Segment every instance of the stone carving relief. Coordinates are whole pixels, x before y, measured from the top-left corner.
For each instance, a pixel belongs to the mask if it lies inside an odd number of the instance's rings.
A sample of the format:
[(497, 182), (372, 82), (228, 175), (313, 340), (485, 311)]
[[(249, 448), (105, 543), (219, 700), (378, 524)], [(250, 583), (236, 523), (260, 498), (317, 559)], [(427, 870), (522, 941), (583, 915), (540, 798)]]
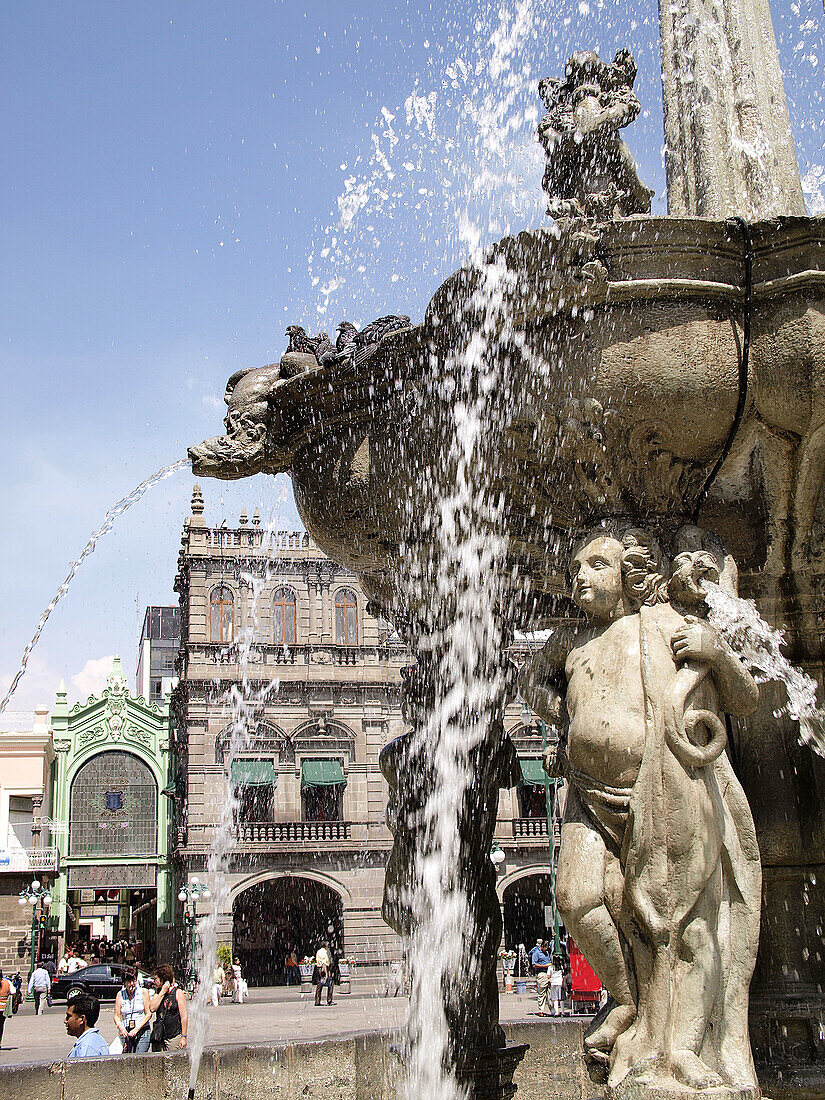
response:
[(103, 739), (108, 733), (101, 723), (93, 727), (88, 728), (80, 732), (77, 737), (77, 742), (79, 747), (83, 747), (97, 740)]
[(606, 406), (591, 397), (570, 400), (557, 416), (545, 406), (541, 409), (521, 409), (509, 428), (511, 448), (504, 477), (523, 484), (525, 464), (533, 469), (536, 490), (549, 499), (566, 499), (565, 506), (573, 514), (606, 515), (647, 513), (662, 516), (678, 503), (685, 515), (691, 512), (706, 477), (703, 465), (674, 456), (670, 448), (670, 428), (663, 422), (645, 417), (629, 425), (623, 413)]
[(548, 212), (553, 218), (570, 217), (606, 221), (634, 214), (650, 213), (652, 192), (640, 181), (632, 154), (618, 131), (636, 120), (641, 108), (633, 89), (637, 68), (631, 52), (624, 48), (616, 54), (612, 64), (605, 63), (593, 52), (578, 52), (568, 60), (564, 80), (546, 79), (539, 83), (539, 93), (547, 110), (539, 125), (538, 136), (548, 158), (542, 185), (548, 196)]
[(674, 1097), (686, 1089), (713, 1089), (713, 1097), (759, 1097), (748, 1035), (748, 991), (760, 932), (761, 866), (750, 808), (726, 754), (725, 714), (744, 716), (756, 709), (759, 689), (741, 661), (707, 620), (703, 581), (735, 588), (736, 566), (714, 538), (696, 528), (683, 528), (672, 541), (672, 567), (652, 533), (613, 523), (582, 539), (571, 556), (572, 598), (587, 620), (553, 637), (520, 676), (520, 691), (542, 717), (557, 724), (561, 698), (567, 723), (557, 751), (570, 786), (563, 823), (556, 898), (567, 928), (610, 992), (611, 999), (586, 1036), (586, 1059), (606, 1076), (611, 1098)]

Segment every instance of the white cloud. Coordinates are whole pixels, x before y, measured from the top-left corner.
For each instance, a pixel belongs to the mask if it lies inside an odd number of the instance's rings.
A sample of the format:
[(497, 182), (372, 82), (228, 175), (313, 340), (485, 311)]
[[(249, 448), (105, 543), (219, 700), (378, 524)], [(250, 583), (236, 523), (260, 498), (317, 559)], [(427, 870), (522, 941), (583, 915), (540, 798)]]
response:
[(99, 658), (87, 660), (82, 670), (71, 677), (71, 681), (79, 690), (83, 699), (91, 694), (99, 695), (105, 686), (106, 680), (112, 668), (113, 654)]
[[(51, 710), (54, 706), (55, 696), (60, 680), (60, 673), (56, 671), (35, 652), (29, 659), (25, 673), (19, 682), (15, 692), (8, 704), (6, 714), (16, 711), (33, 711), (36, 706), (45, 705)], [(13, 673), (2, 673), (0, 677), (0, 698), (4, 697), (12, 680)]]

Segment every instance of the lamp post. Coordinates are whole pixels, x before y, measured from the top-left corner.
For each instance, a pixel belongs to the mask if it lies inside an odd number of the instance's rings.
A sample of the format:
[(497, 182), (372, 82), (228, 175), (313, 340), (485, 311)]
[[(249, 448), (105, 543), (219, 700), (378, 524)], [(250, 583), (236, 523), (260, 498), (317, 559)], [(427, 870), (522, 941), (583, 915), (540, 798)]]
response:
[[(50, 907), (52, 899), (49, 887), (44, 885), (37, 879), (33, 879), (30, 885), (23, 888), (19, 893), (18, 902), (21, 907), (32, 904), (32, 914), (30, 964), (29, 977), (33, 973), (40, 948), (40, 937), (46, 913)], [(32, 994), (28, 994), (27, 999), (33, 999)], [(40, 906), (40, 915), (38, 919), (38, 906)]]
[(197, 903), (201, 898), (207, 901), (211, 896), (211, 890), (194, 875), (190, 880), (183, 885), (178, 895), (178, 900), (184, 904), (184, 925), (189, 931), (189, 964), (187, 976), (187, 982), (190, 990), (194, 989), (197, 977), (195, 965), (197, 925)]

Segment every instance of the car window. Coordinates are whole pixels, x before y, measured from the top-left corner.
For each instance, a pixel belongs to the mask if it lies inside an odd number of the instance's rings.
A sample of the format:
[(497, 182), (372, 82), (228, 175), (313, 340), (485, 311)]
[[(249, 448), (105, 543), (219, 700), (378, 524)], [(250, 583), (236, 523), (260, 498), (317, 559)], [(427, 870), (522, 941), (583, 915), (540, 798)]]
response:
[(96, 965), (85, 968), (82, 972), (83, 980), (98, 981), (107, 980), (110, 976), (110, 967), (102, 965)]

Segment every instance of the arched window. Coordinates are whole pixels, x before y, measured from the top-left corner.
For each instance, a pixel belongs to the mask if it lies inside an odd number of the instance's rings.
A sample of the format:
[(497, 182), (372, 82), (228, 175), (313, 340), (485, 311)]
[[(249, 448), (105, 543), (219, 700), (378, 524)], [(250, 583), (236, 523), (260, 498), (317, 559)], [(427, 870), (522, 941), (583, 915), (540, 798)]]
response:
[(358, 621), (357, 600), (354, 590), (347, 588), (342, 588), (336, 593), (335, 612), (335, 637), (338, 645), (357, 646), (358, 642)]
[(69, 827), (69, 853), (73, 855), (157, 855), (157, 785), (149, 767), (133, 754), (121, 751), (107, 751), (94, 756), (78, 770), (71, 784)]
[(233, 639), (234, 611), (234, 597), (231, 589), (225, 586), (220, 586), (212, 591), (210, 598), (210, 642), (231, 643)]
[(296, 640), (296, 594), (291, 588), (281, 587), (276, 590), (273, 597), (273, 621), (274, 643), (278, 645), (293, 645)]

